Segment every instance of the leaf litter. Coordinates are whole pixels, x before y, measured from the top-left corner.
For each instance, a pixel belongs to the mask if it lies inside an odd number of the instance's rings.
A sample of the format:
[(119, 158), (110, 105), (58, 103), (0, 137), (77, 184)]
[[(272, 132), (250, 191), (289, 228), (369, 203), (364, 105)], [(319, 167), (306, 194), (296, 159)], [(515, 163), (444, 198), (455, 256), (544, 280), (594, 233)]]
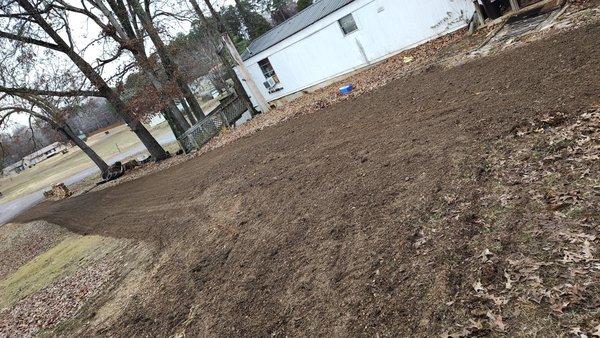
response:
[[(528, 209), (540, 210), (540, 215), (527, 214), (521, 222), (520, 236), (516, 241), (521, 243), (521, 249), (513, 250), (507, 256), (500, 250), (485, 247), (477, 257), (480, 275), (485, 276), (485, 271), (500, 270), (502, 277), (485, 283), (480, 279), (472, 284), (472, 299), (480, 304), (468, 322), (478, 321), (483, 324), (483, 328), (473, 328), (467, 324), (459, 330), (449, 330), (444, 334), (449, 337), (460, 337), (476, 335), (484, 330), (504, 332), (512, 328), (506, 323), (519, 318), (518, 323), (543, 320), (544, 313), (550, 316), (566, 329), (564, 333), (582, 337), (588, 337), (600, 334), (600, 325), (597, 321), (600, 316), (600, 277), (597, 258), (598, 234), (597, 229), (600, 207), (600, 165), (600, 106), (570, 118), (561, 112), (543, 114), (538, 120), (533, 120), (515, 130), (512, 138), (499, 140), (488, 156), (488, 170), (497, 184), (486, 192), (484, 199), (495, 202), (502, 212), (495, 211), (494, 218), (483, 218), (493, 232), (494, 223), (499, 223), (525, 203)], [(536, 316), (526, 318), (533, 308)], [(499, 265), (495, 269), (489, 265)]]

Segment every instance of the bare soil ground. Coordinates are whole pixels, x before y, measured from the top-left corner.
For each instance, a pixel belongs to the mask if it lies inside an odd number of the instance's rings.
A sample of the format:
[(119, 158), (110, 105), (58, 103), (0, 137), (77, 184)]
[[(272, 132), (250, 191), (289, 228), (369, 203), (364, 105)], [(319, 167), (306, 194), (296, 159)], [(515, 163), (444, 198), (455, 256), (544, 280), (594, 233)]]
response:
[(42, 204), (19, 218), (20, 222), (44, 219), (82, 235), (100, 235), (150, 243), (160, 253), (144, 276), (96, 306), (119, 303), (120, 310), (107, 317), (103, 311), (88, 311), (76, 325), (63, 327), (65, 334), (249, 336), (401, 336), (515, 334), (550, 336), (572, 333), (600, 334), (600, 267), (598, 263), (599, 180), (600, 26), (597, 22), (452, 68), (425, 67), (415, 74), (394, 80), (379, 89), (328, 106), (311, 115), (301, 115), (167, 169), (100, 191), (96, 191), (58, 202)]

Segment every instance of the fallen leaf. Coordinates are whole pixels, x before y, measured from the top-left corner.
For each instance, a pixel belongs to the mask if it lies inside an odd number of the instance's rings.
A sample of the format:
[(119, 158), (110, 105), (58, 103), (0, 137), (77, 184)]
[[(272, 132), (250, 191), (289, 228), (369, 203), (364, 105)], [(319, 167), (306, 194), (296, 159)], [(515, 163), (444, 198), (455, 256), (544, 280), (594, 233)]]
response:
[(452, 333), (450, 333), (447, 331), (440, 336), (443, 338), (457, 338), (466, 337), (470, 335), (472, 333), (466, 328), (463, 329), (463, 330)]
[(583, 258), (587, 261), (593, 260), (593, 256), (591, 247), (590, 246), (590, 242), (587, 240), (585, 240), (583, 244), (582, 252), (583, 256)]
[(499, 296), (495, 296), (491, 294), (486, 294), (482, 297), (493, 301), (496, 306), (499, 306), (504, 305), (508, 303), (508, 301), (506, 298)]
[(490, 323), (491, 327), (495, 328), (499, 331), (503, 332), (506, 330), (506, 326), (503, 321), (503, 319), (501, 315), (496, 315), (490, 311), (487, 311), (487, 316), (490, 321)]
[(480, 281), (477, 281), (474, 285), (473, 283), (473, 287), (477, 293), (481, 293), (485, 292), (485, 289)]
[(470, 325), (468, 328), (472, 330), (482, 330), (483, 328), (483, 324), (481, 320), (477, 320), (471, 319), (469, 320), (471, 324)]
[(575, 327), (570, 330), (570, 333), (576, 335), (581, 338), (588, 338), (587, 334), (586, 333), (582, 331), (580, 327)]
[(563, 309), (564, 309), (571, 303), (569, 302), (560, 302), (551, 306), (551, 309), (558, 314), (563, 314)]
[(486, 248), (482, 253), (480, 256), (482, 259), (482, 260), (484, 263), (490, 260), (493, 255), (494, 255), (490, 250)]
[(504, 271), (504, 275), (507, 281), (506, 280), (505, 288), (507, 289), (511, 289), (512, 287), (512, 283), (516, 280), (512, 280), (509, 273), (505, 272)]

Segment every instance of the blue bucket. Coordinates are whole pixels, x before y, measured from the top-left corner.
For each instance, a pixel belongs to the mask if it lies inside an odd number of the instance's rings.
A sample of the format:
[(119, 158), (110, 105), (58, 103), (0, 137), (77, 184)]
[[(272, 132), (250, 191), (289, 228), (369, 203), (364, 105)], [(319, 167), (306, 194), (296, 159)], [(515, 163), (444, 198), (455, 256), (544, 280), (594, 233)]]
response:
[(351, 93), (354, 88), (355, 87), (351, 84), (344, 86), (339, 88), (340, 93), (346, 95)]

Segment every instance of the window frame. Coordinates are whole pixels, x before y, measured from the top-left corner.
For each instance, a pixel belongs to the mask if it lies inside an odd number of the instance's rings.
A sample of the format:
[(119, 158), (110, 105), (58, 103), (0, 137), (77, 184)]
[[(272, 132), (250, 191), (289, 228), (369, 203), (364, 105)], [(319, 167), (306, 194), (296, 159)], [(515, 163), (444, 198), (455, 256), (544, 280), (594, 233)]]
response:
[[(350, 35), (351, 34), (359, 30), (358, 25), (353, 15), (353, 13), (350, 13), (337, 20), (339, 26), (344, 36)], [(351, 19), (352, 25), (353, 23), (354, 29), (352, 30), (347, 32), (346, 29), (342, 23), (345, 19), (349, 19), (347, 18)]]
[[(277, 76), (276, 72), (275, 72), (274, 68), (270, 62), (269, 58), (268, 57), (258, 61), (258, 65), (265, 79), (271, 78), (276, 78)], [(271, 69), (270, 70), (265, 68), (269, 67)], [(271, 75), (266, 75), (269, 74)]]

